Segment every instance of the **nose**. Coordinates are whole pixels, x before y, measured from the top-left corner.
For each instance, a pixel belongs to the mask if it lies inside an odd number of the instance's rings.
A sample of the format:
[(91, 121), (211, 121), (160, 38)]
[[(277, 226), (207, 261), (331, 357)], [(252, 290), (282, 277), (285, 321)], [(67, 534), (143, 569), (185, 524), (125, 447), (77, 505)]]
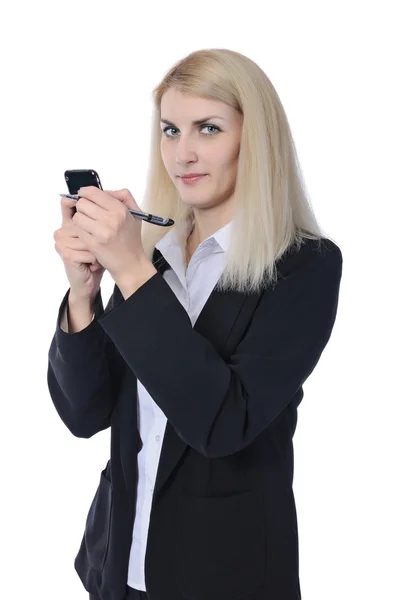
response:
[(180, 136), (180, 137), (176, 145), (176, 160), (178, 164), (185, 164), (193, 162), (196, 162), (197, 157), (196, 152), (194, 148), (194, 142), (187, 137)]

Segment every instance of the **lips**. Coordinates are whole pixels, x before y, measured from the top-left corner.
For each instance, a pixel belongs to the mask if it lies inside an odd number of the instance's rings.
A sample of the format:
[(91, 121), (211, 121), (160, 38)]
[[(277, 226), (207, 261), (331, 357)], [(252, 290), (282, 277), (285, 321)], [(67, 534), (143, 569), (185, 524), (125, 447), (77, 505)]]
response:
[(197, 172), (192, 172), (184, 175), (180, 175), (181, 178), (191, 178), (195, 177), (204, 176), (205, 174)]
[(201, 179), (205, 176), (207, 175), (203, 174), (193, 174), (195, 175), (184, 176), (180, 176), (180, 179), (185, 183), (193, 183), (200, 180)]

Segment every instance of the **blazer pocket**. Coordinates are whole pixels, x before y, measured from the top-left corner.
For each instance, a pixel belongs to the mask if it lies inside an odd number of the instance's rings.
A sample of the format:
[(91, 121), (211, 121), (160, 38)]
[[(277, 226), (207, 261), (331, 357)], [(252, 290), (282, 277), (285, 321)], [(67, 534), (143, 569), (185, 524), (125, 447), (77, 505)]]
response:
[(102, 571), (105, 563), (109, 542), (111, 521), (112, 499), (112, 484), (105, 474), (108, 466), (101, 472), (99, 485), (89, 510), (84, 533), (88, 559), (93, 568), (98, 571)]
[(265, 518), (261, 491), (253, 490), (225, 497), (202, 497), (180, 496), (179, 500), (176, 574), (178, 586), (185, 597), (191, 600), (235, 600), (246, 597), (261, 585), (265, 574), (266, 562), (266, 549)]

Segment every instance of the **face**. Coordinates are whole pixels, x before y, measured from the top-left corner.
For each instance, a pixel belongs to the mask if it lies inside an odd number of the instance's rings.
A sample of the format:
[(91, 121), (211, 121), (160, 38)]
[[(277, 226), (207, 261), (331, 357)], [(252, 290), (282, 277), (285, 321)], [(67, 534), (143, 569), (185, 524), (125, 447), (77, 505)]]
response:
[[(212, 100), (181, 92), (171, 87), (164, 94), (161, 101), (161, 120), (160, 125), (162, 130), (161, 153), (166, 170), (177, 189), (183, 202), (187, 203), (197, 209), (213, 207), (222, 203), (232, 202), (236, 178), (243, 117), (236, 109), (223, 102)], [(203, 175), (196, 181), (183, 180), (181, 176), (191, 173), (199, 173)], [(200, 119), (201, 123), (194, 123)]]

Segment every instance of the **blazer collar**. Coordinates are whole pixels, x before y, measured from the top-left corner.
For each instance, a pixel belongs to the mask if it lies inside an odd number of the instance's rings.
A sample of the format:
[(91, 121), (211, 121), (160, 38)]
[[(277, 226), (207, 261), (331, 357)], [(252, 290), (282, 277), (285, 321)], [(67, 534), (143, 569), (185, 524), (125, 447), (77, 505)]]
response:
[[(194, 325), (193, 329), (209, 340), (222, 358), (227, 361), (241, 336), (249, 324), (250, 320), (260, 298), (259, 294), (247, 294), (235, 291), (221, 292), (216, 286), (212, 291)], [(168, 420), (166, 428), (154, 491), (154, 502), (159, 491), (167, 480), (188, 446), (177, 434)], [(173, 263), (173, 268), (180, 252), (179, 260), (183, 261), (175, 232), (171, 231), (155, 245), (152, 262), (159, 272), (163, 275), (165, 271), (171, 267), (166, 257)], [(222, 251), (227, 251), (230, 239), (231, 222), (201, 243), (217, 243)]]
[[(193, 329), (209, 340), (222, 359), (228, 362), (236, 347), (249, 326), (254, 312), (261, 298), (261, 293), (251, 294), (236, 291), (222, 292), (215, 285), (194, 325)], [(153, 502), (157, 500), (158, 493), (166, 482), (180, 460), (189, 447), (176, 432), (168, 420), (165, 432), (153, 497)], [(171, 266), (166, 259), (166, 255), (171, 259), (170, 250), (176, 244), (176, 237), (170, 231), (154, 248), (152, 263), (162, 275)], [(135, 490), (135, 477), (130, 477), (131, 471), (131, 450), (129, 446), (124, 452), (121, 448), (123, 470), (125, 471), (126, 483), (130, 493), (131, 501), (133, 502)], [(230, 223), (205, 241), (213, 237), (224, 251), (228, 248)], [(176, 340), (171, 340), (172, 344)]]

